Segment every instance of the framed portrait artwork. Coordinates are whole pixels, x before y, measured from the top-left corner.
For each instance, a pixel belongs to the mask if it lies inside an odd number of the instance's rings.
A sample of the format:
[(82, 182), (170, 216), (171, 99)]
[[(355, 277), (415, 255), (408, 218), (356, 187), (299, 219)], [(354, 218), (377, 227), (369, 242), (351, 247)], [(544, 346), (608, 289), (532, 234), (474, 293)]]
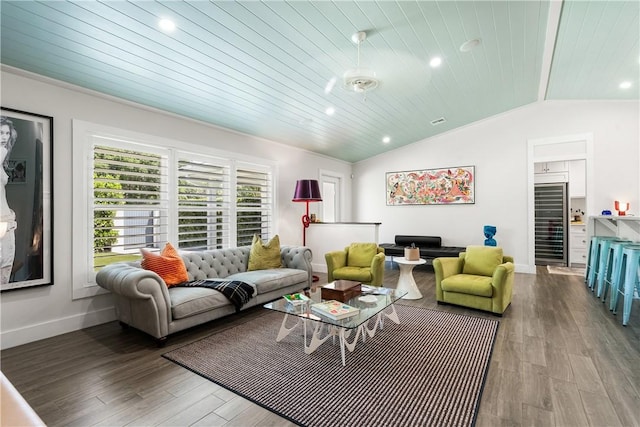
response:
[(0, 292), (35, 286), (53, 285), (52, 220), (52, 171), (53, 121), (52, 117), (2, 107), (0, 114), (1, 163), (0, 180)]
[(445, 168), (392, 172), (386, 172), (386, 195), (387, 205), (436, 205), (469, 204), (475, 203), (475, 166), (459, 166)]

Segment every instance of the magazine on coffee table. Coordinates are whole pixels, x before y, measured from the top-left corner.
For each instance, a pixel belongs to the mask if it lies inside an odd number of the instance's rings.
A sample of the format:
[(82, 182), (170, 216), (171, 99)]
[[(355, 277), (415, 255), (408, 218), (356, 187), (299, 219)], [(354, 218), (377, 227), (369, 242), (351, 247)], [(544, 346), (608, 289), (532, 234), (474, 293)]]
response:
[(385, 295), (393, 293), (396, 290), (382, 287), (372, 286), (363, 284), (361, 287), (361, 293), (364, 294), (381, 295)]
[(330, 300), (319, 303), (312, 304), (311, 308), (315, 313), (323, 315), (334, 320), (339, 320), (353, 316), (357, 315), (359, 313), (359, 309), (346, 304), (336, 300)]

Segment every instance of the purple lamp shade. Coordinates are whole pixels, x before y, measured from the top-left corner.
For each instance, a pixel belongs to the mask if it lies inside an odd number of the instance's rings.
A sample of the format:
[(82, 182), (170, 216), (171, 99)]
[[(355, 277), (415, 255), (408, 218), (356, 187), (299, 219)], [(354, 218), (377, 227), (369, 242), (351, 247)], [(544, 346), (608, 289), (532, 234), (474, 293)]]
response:
[(303, 202), (312, 201), (317, 202), (322, 201), (318, 180), (298, 180), (296, 184), (294, 195), (292, 201), (295, 202)]

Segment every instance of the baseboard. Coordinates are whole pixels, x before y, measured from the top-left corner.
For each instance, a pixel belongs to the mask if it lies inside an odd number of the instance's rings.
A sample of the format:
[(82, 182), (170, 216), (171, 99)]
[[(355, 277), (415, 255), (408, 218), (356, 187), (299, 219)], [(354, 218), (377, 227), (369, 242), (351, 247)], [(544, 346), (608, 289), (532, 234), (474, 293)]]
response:
[(113, 307), (75, 315), (37, 324), (11, 330), (0, 332), (0, 348), (2, 350), (70, 332), (112, 321), (116, 319), (115, 311)]
[(532, 265), (522, 264), (515, 264), (514, 267), (514, 271), (517, 273), (536, 274), (536, 269), (535, 265), (531, 266)]
[(312, 268), (313, 272), (326, 273), (327, 273), (327, 267), (325, 263), (312, 263)]

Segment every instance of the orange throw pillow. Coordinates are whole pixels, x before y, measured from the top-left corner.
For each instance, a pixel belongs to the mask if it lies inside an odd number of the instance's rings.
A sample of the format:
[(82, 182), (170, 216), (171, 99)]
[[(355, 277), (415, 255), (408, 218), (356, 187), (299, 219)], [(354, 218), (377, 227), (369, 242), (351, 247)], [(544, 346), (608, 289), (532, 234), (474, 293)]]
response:
[(170, 243), (167, 243), (162, 251), (160, 255), (154, 253), (142, 248), (140, 250), (143, 257), (141, 264), (142, 268), (155, 272), (163, 279), (168, 287), (188, 281), (188, 275), (183, 261), (180, 255)]

